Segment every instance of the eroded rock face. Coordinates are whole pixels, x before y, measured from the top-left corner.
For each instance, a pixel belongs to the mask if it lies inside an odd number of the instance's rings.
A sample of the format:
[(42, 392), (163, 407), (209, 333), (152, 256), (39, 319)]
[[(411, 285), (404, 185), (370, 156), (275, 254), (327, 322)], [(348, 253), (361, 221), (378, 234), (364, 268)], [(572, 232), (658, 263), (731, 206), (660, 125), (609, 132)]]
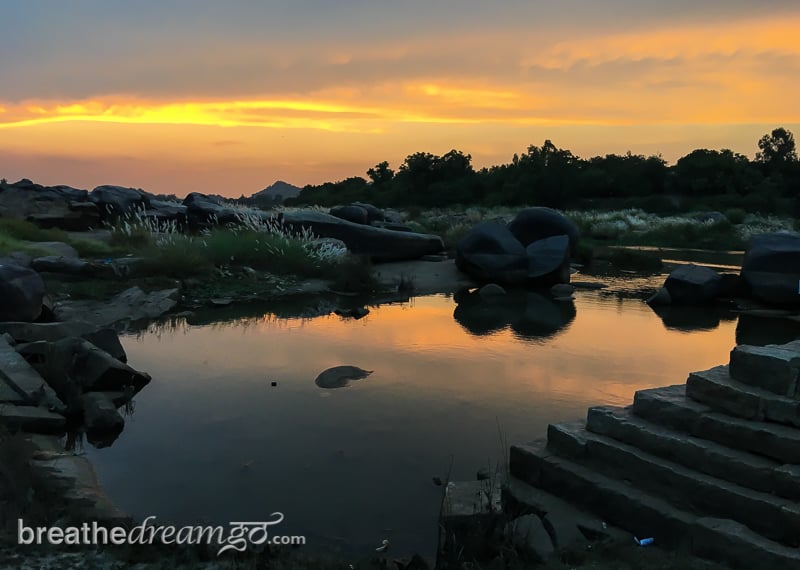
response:
[(679, 305), (692, 305), (703, 304), (711, 302), (719, 296), (722, 286), (722, 279), (718, 272), (707, 267), (690, 264), (679, 267), (672, 271), (665, 281), (664, 286), (668, 293), (672, 304)]
[(1, 264), (0, 269), (0, 321), (19, 321), (30, 322), (36, 320), (42, 314), (42, 305), (45, 292), (44, 282), (36, 271), (13, 264)]
[(800, 233), (770, 233), (751, 237), (742, 265), (741, 276), (748, 286), (753, 296), (768, 304), (783, 306), (800, 306)]

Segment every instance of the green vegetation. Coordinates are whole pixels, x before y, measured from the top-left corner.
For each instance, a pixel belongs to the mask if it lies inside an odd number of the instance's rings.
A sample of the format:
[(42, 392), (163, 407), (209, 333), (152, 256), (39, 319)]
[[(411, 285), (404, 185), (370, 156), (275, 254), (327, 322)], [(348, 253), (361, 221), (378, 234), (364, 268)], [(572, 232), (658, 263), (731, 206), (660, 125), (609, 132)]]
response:
[(409, 155), (395, 172), (385, 160), (367, 171), (368, 178), (351, 177), (341, 181), (306, 186), (298, 197), (287, 201), (289, 205), (333, 205), (363, 200), (381, 206), (426, 208), (461, 205), (536, 205), (576, 209), (614, 209), (635, 207), (653, 213), (674, 214), (679, 212), (740, 209), (765, 215), (800, 211), (800, 166), (792, 133), (779, 128), (761, 138), (755, 160), (727, 149), (720, 150), (696, 149), (669, 167), (660, 156), (608, 155), (583, 159), (547, 140), (540, 146), (530, 145), (525, 153), (513, 157), (510, 163), (476, 170), (472, 167), (470, 155), (454, 149), (441, 156), (420, 152)]

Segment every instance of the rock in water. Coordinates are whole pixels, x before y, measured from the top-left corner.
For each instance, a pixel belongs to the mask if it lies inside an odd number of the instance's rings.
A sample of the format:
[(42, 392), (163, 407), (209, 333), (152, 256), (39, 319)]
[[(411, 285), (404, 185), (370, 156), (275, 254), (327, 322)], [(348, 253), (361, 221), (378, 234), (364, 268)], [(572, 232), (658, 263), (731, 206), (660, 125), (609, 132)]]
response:
[(770, 304), (782, 306), (800, 306), (800, 233), (770, 233), (751, 237), (742, 265), (741, 276), (757, 299)]
[(559, 235), (568, 235), (570, 249), (574, 249), (580, 237), (580, 231), (574, 222), (557, 211), (546, 207), (534, 207), (521, 210), (508, 225), (508, 229), (521, 244), (526, 247), (534, 242)]
[(330, 368), (319, 374), (314, 383), (319, 387), (329, 389), (347, 387), (351, 380), (357, 380), (365, 378), (374, 372), (370, 370), (365, 370), (358, 367), (347, 365), (343, 365)]
[(664, 286), (669, 294), (672, 304), (681, 305), (693, 305), (711, 302), (718, 296), (721, 290), (721, 276), (715, 271), (707, 267), (690, 264), (678, 267), (671, 272), (665, 281)]

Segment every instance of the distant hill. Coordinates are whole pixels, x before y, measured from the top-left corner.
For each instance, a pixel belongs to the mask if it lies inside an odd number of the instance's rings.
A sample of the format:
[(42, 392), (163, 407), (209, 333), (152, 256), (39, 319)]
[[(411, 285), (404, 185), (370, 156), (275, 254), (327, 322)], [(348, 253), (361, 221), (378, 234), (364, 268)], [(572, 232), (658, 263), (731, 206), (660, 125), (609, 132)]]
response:
[(259, 203), (282, 204), (288, 198), (293, 198), (298, 196), (303, 188), (301, 188), (280, 180), (252, 195), (251, 200)]

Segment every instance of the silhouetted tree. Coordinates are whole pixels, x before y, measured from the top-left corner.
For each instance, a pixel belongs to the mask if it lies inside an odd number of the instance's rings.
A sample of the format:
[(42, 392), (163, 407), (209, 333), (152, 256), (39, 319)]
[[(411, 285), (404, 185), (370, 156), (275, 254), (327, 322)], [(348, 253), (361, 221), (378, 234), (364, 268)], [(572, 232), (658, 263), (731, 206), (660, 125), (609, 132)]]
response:
[(367, 170), (367, 174), (374, 186), (382, 186), (391, 182), (395, 174), (393, 170), (389, 168), (389, 164), (388, 161), (384, 161)]
[(778, 166), (790, 162), (796, 162), (798, 159), (794, 137), (791, 132), (781, 127), (773, 130), (770, 134), (766, 134), (757, 142), (760, 150), (756, 155), (756, 161), (764, 163), (773, 166)]

